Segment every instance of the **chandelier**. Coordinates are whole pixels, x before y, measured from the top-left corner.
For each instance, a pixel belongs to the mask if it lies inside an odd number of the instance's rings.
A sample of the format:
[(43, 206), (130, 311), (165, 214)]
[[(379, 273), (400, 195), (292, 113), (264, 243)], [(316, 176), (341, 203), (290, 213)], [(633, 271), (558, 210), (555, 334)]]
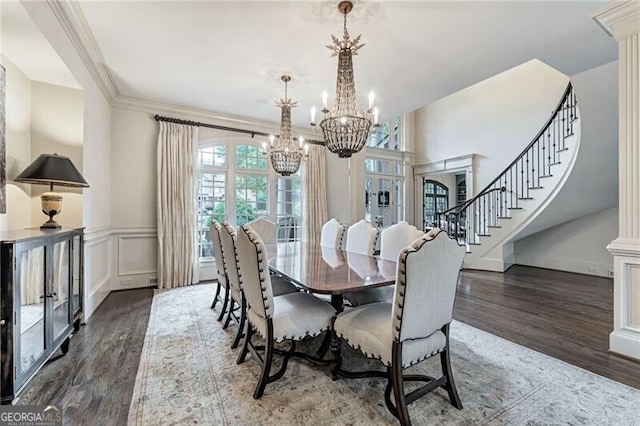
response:
[[(335, 104), (330, 111), (327, 106), (327, 92), (322, 93), (323, 108), (321, 112), (325, 115), (319, 125), (327, 148), (341, 158), (347, 158), (361, 150), (365, 144), (372, 127), (378, 127), (378, 110), (374, 106), (374, 94), (370, 91), (368, 109), (362, 113), (357, 110), (352, 58), (364, 44), (360, 44), (360, 35), (352, 39), (347, 30), (347, 14), (354, 8), (351, 1), (343, 1), (338, 4), (338, 9), (344, 16), (344, 30), (342, 40), (332, 35), (333, 44), (326, 47), (333, 51), (332, 57), (338, 55), (338, 65)], [(311, 110), (311, 126), (317, 130), (315, 119), (316, 111), (314, 106)]]
[[(308, 154), (308, 146), (303, 144), (304, 140), (302, 137), (298, 138), (298, 145), (295, 144), (291, 132), (291, 108), (296, 106), (298, 102), (293, 102), (287, 95), (287, 83), (291, 81), (291, 77), (287, 75), (283, 75), (281, 79), (285, 84), (285, 97), (276, 103), (276, 106), (281, 107), (281, 122), (280, 135), (277, 142), (274, 146), (275, 138), (272, 134), (270, 137), (270, 143), (268, 152), (272, 166), (276, 172), (283, 176), (289, 176), (297, 172), (301, 163), (302, 158)], [(263, 141), (263, 149), (267, 152), (267, 144)]]

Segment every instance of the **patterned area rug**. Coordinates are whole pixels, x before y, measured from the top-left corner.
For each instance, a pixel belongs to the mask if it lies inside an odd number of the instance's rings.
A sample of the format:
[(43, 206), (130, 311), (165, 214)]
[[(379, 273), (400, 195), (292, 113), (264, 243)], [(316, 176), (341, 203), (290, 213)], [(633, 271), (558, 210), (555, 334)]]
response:
[[(209, 309), (214, 292), (214, 285), (198, 285), (178, 289), (159, 291), (155, 294), (129, 415), (129, 423), (135, 425), (203, 424), (208, 425), (362, 425), (397, 423), (384, 406), (384, 379), (342, 379), (332, 382), (327, 367), (314, 366), (293, 358), (283, 379), (267, 385), (264, 397), (256, 401), (251, 397), (260, 372), (257, 364), (250, 358), (242, 365), (234, 364), (238, 351), (229, 349), (237, 326), (232, 325), (225, 331), (216, 320), (220, 307)], [(464, 410), (457, 410), (450, 405), (445, 391), (439, 389), (410, 405), (410, 415), (414, 425), (582, 424), (597, 425), (640, 425), (640, 391), (576, 367), (458, 322), (453, 322), (451, 332), (451, 362)], [(377, 364), (342, 346), (346, 367), (361, 366), (364, 370)], [(431, 375), (440, 375), (439, 357), (435, 357), (409, 370)], [(307, 342), (310, 347), (319, 342)]]

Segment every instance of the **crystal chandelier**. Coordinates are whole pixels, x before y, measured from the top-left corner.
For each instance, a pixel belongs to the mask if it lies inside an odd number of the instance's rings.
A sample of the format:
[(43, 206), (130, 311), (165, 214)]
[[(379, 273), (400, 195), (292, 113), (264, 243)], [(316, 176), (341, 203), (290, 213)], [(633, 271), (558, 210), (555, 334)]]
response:
[[(360, 44), (360, 34), (352, 40), (347, 30), (347, 14), (354, 8), (351, 1), (343, 1), (338, 4), (338, 9), (344, 16), (344, 31), (342, 41), (332, 35), (333, 44), (326, 47), (333, 51), (332, 57), (338, 55), (338, 65), (335, 104), (330, 111), (327, 106), (327, 92), (322, 93), (323, 110), (324, 117), (319, 126), (322, 131), (325, 143), (328, 149), (342, 158), (347, 158), (361, 150), (365, 144), (372, 127), (378, 127), (378, 110), (374, 106), (374, 93), (370, 92), (368, 109), (362, 113), (357, 110), (352, 58), (364, 44)], [(311, 110), (311, 126), (317, 130), (315, 119), (316, 111), (314, 106)]]
[[(285, 97), (276, 103), (276, 106), (281, 107), (281, 122), (280, 135), (277, 142), (274, 146), (275, 138), (272, 134), (270, 137), (270, 143), (268, 152), (272, 166), (276, 172), (283, 176), (289, 176), (297, 172), (301, 163), (302, 158), (308, 154), (308, 146), (303, 144), (304, 140), (302, 137), (298, 138), (299, 143), (296, 145), (292, 137), (291, 128), (291, 108), (296, 106), (298, 102), (293, 102), (287, 95), (287, 83), (291, 81), (291, 77), (287, 75), (283, 75), (281, 79), (285, 84)], [(262, 148), (267, 152), (267, 145), (265, 141)]]

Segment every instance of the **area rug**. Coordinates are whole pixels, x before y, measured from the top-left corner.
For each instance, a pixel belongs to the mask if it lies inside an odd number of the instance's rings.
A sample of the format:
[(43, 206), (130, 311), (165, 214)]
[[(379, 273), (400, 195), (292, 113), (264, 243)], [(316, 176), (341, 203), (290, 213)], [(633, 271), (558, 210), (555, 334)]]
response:
[[(250, 357), (242, 366), (234, 364), (239, 349), (230, 349), (236, 325), (223, 330), (217, 319), (220, 307), (209, 309), (214, 293), (213, 285), (198, 285), (155, 292), (129, 414), (129, 425), (360, 425), (397, 424), (384, 405), (384, 379), (341, 379), (332, 382), (328, 369), (293, 359), (283, 379), (267, 385), (264, 397), (254, 401), (252, 394), (259, 375), (259, 367)], [(451, 362), (464, 409), (458, 410), (451, 406), (445, 391), (439, 389), (410, 405), (409, 412), (414, 425), (535, 425), (539, 424), (640, 425), (640, 391), (539, 353), (456, 321), (451, 326)], [(361, 366), (366, 369), (377, 365), (342, 345), (346, 367)], [(434, 375), (440, 374), (439, 358), (435, 357), (411, 368), (412, 372)]]

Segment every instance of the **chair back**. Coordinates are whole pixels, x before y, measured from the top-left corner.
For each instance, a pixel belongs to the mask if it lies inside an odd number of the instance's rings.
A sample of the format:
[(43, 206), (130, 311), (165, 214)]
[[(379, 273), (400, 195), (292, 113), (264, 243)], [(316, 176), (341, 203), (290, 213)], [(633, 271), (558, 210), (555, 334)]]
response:
[(226, 286), (228, 281), (226, 280), (227, 274), (225, 264), (224, 253), (223, 248), (221, 244), (220, 233), (221, 225), (214, 219), (210, 228), (210, 236), (213, 246), (215, 261), (217, 272), (217, 277), (218, 281), (221, 285)]
[(401, 221), (383, 230), (380, 234), (380, 258), (382, 259), (396, 261), (401, 250), (423, 235), (425, 234), (412, 225), (405, 221)]
[(228, 281), (231, 288), (237, 295), (241, 290), (237, 262), (237, 253), (235, 241), (236, 237), (236, 232), (234, 227), (230, 223), (225, 221), (222, 225), (219, 234), (224, 255)]
[(274, 307), (272, 290), (268, 265), (266, 247), (258, 234), (249, 226), (246, 224), (239, 228), (236, 241), (236, 245), (239, 263), (239, 277), (240, 285), (244, 292), (246, 300), (248, 305), (248, 309), (264, 320), (272, 317)]
[(266, 244), (273, 244), (277, 242), (277, 224), (266, 219), (262, 218), (258, 218), (248, 223), (248, 224), (260, 237), (262, 241)]
[(342, 241), (345, 231), (345, 226), (338, 222), (334, 217), (327, 222), (323, 225), (321, 233), (320, 245), (324, 247), (328, 247), (332, 248), (341, 249), (342, 247)]
[(378, 230), (369, 223), (363, 219), (349, 227), (347, 232), (346, 251), (368, 255), (373, 255), (378, 234)]
[(393, 302), (392, 313), (394, 340), (400, 342), (410, 339), (426, 338), (436, 331), (451, 322), (458, 278), (466, 250), (465, 246), (460, 246), (455, 240), (448, 237), (447, 233), (438, 229), (434, 236), (424, 235), (402, 250), (398, 256), (395, 293)]

